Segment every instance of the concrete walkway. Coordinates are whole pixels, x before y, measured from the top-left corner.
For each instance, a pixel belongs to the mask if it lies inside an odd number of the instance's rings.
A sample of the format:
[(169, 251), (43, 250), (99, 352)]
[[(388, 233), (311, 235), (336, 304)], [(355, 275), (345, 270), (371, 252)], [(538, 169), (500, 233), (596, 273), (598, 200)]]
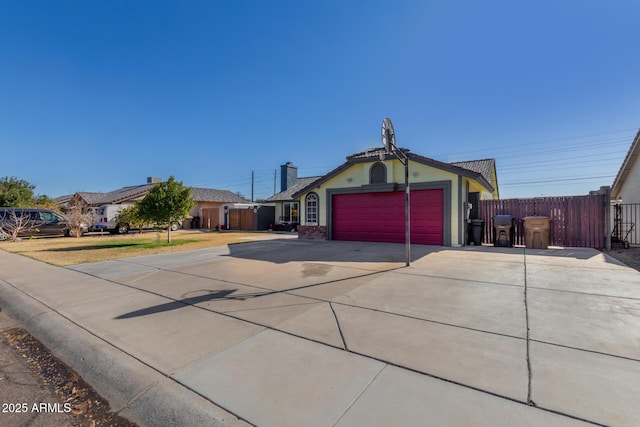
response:
[(0, 251), (0, 305), (63, 360), (74, 368), (124, 416), (143, 425), (256, 425), (263, 426), (460, 425), (638, 425), (640, 409), (640, 274), (593, 249), (532, 251), (521, 248), (470, 247), (455, 249), (414, 245), (412, 266), (404, 268), (404, 245), (282, 239), (201, 250), (109, 261), (59, 268)]

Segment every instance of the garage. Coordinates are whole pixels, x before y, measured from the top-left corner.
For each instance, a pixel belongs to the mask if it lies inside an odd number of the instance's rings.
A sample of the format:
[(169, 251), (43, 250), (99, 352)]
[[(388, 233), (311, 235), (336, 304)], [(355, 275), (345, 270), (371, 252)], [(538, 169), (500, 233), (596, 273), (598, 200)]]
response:
[[(396, 191), (347, 194), (333, 194), (332, 199), (332, 239), (337, 240), (387, 242), (394, 243), (403, 243), (405, 239), (405, 212), (404, 199), (405, 193)], [(443, 245), (444, 216), (443, 211), (444, 202), (443, 189), (411, 190), (410, 204), (411, 212), (411, 242), (418, 244)]]

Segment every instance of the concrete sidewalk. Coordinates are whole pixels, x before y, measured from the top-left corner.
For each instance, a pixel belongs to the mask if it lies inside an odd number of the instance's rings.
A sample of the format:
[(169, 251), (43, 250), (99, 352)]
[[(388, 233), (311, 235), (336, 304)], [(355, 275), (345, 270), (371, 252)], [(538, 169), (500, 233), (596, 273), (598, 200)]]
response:
[(405, 269), (403, 245), (321, 241), (275, 240), (211, 249), (134, 258), (59, 268), (0, 251), (0, 304), (59, 357), (75, 369), (124, 416), (143, 425), (239, 425), (281, 426), (438, 425), (636, 425), (640, 415), (635, 399), (640, 393), (640, 274), (592, 249), (531, 251), (520, 248), (467, 247), (459, 249), (413, 246), (414, 263)]

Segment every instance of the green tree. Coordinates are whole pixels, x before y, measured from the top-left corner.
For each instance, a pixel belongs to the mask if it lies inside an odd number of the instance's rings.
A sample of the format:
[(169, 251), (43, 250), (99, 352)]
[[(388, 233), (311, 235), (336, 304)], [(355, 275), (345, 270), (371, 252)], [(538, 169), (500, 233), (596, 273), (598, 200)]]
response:
[(140, 213), (139, 204), (135, 203), (124, 209), (119, 212), (116, 216), (116, 220), (117, 226), (125, 225), (132, 229), (137, 228), (140, 234), (143, 228), (147, 223), (144, 218), (141, 217)]
[(59, 206), (49, 197), (45, 195), (39, 195), (34, 198), (33, 207), (50, 209), (56, 211), (61, 212), (61, 210)]
[(167, 229), (168, 243), (171, 243), (171, 223), (181, 223), (195, 205), (189, 188), (185, 187), (181, 182), (176, 181), (172, 175), (167, 182), (156, 184), (150, 191), (145, 198), (138, 202), (140, 217), (146, 221), (154, 223), (158, 225), (167, 225)]
[(0, 179), (0, 206), (9, 207), (31, 207), (35, 201), (33, 190), (35, 189), (35, 185), (32, 184), (25, 180), (19, 179), (15, 177), (4, 177)]

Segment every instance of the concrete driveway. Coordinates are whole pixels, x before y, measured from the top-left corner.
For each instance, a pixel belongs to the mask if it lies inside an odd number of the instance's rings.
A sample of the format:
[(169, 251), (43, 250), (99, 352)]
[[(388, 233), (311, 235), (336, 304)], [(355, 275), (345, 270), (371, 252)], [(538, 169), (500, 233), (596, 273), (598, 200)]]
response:
[(89, 380), (126, 417), (148, 425), (212, 423), (212, 417), (227, 424), (253, 424), (262, 426), (461, 425), (638, 425), (640, 409), (640, 274), (593, 249), (526, 250), (522, 248), (465, 247), (457, 249), (414, 245), (412, 266), (404, 267), (404, 245), (279, 239), (209, 249), (86, 264), (62, 269), (0, 251), (0, 293), (2, 308), (18, 317), (28, 329)]

